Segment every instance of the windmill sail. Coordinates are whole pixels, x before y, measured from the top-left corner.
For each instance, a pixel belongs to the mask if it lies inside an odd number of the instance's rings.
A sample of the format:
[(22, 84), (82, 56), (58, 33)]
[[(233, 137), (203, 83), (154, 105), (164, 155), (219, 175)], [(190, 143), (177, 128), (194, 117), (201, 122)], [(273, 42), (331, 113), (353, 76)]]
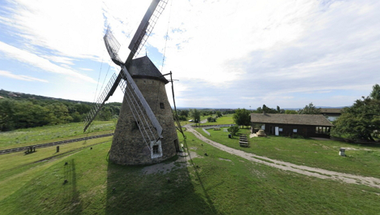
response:
[[(119, 49), (120, 45), (112, 35), (109, 29), (104, 37), (105, 43), (107, 50), (110, 55), (113, 62), (118, 65), (122, 67), (128, 68), (131, 62), (135, 55), (140, 51), (153, 29), (159, 17), (163, 11), (167, 3), (167, 0), (153, 0), (142, 20), (129, 46), (129, 48), (131, 51), (123, 66), (120, 59), (117, 54)], [(84, 132), (88, 128), (105, 103), (114, 92), (122, 79), (125, 78), (123, 74), (123, 70), (121, 70), (119, 74), (115, 79), (111, 79), (109, 83), (114, 82), (112, 86), (107, 85), (107, 86), (97, 101), (95, 105), (88, 115), (85, 121), (85, 125)], [(158, 128), (157, 132), (160, 132)]]
[(145, 110), (146, 114), (153, 126), (156, 130), (159, 137), (162, 138), (162, 128), (159, 123), (152, 111), (149, 105), (146, 101), (136, 84), (127, 70), (125, 66), (122, 68), (123, 74), (126, 78), (127, 86), (131, 89), (128, 93), (135, 98), (136, 102), (140, 102), (140, 111)]
[[(143, 138), (146, 145), (150, 148), (150, 143), (156, 143), (159, 139), (163, 138), (162, 135), (162, 127), (161, 127), (146, 101), (144, 98), (141, 99), (142, 94), (134, 82), (132, 78), (129, 74), (125, 67), (123, 67), (123, 72), (128, 76), (126, 80), (122, 79), (119, 85), (124, 93), (124, 97), (130, 109), (137, 126)], [(145, 111), (147, 107), (150, 111)], [(136, 90), (138, 91), (136, 94)]]
[[(158, 19), (164, 10), (167, 3), (167, 0), (153, 0), (151, 4), (141, 22), (137, 30), (128, 47), (131, 51), (132, 56), (131, 59), (136, 55), (138, 55), (139, 52), (144, 45), (147, 39), (150, 35)], [(128, 58), (126, 63), (128, 62), (129, 56)]]

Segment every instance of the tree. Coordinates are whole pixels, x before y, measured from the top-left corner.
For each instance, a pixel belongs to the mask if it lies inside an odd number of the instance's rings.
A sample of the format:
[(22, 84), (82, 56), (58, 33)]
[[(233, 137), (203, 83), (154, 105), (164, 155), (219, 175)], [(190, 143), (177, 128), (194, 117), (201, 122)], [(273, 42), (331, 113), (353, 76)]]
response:
[(200, 123), (200, 118), (201, 114), (199, 110), (195, 109), (190, 109), (190, 116), (193, 117), (194, 122), (196, 123)]
[(1, 99), (0, 102), (0, 130), (2, 131), (6, 131), (13, 130), (15, 126), (14, 119), (15, 107), (15, 103), (17, 103), (13, 101), (8, 99)]
[(189, 111), (187, 110), (178, 110), (178, 115), (181, 116), (185, 117), (186, 119), (189, 115)]
[(281, 113), (281, 114), (285, 113), (285, 110), (280, 108), (281, 107), (277, 106), (277, 113)]
[(285, 114), (297, 114), (297, 111), (295, 110), (285, 110)]
[(221, 117), (222, 115), (221, 111), (216, 111), (216, 113), (217, 117)]
[(350, 107), (344, 108), (342, 115), (333, 122), (335, 126), (332, 131), (332, 134), (336, 136), (342, 136), (354, 139), (367, 140), (374, 141), (373, 136), (374, 132), (380, 130), (380, 100), (376, 99), (371, 92), (371, 96), (365, 97), (364, 96), (360, 99), (356, 100), (354, 104)]
[(176, 120), (178, 116), (178, 120), (181, 121), (185, 121), (187, 120), (186, 116), (181, 114), (182, 112), (181, 110), (177, 110), (177, 111), (176, 113), (173, 109), (173, 119)]
[(28, 102), (22, 101), (24, 102), (17, 102), (15, 105), (15, 109), (14, 118), (15, 128), (25, 128), (41, 126), (49, 124), (49, 118), (47, 117), (49, 110), (46, 108), (36, 104), (34, 106), (32, 102)]
[(236, 126), (232, 126), (227, 129), (231, 134), (231, 136), (235, 136), (239, 130), (239, 127), (235, 125)]
[(216, 118), (214, 118), (210, 116), (210, 117), (207, 118), (207, 121), (210, 122), (216, 122)]
[(280, 108), (278, 105), (276, 109), (267, 107), (264, 103), (262, 107), (258, 107), (254, 112), (257, 113), (283, 113), (284, 111), (285, 110), (281, 109)]
[(373, 89), (370, 95), (371, 98), (376, 100), (380, 100), (380, 88), (379, 84), (375, 84), (373, 87)]
[(48, 109), (48, 113), (47, 115), (49, 123), (50, 124), (55, 125), (60, 124), (67, 123), (72, 121), (72, 117), (69, 114), (69, 112), (67, 106), (62, 103), (54, 103), (47, 106), (45, 107)]
[(98, 120), (105, 121), (111, 120), (113, 115), (112, 112), (112, 108), (108, 106), (104, 106), (106, 107), (103, 107), (101, 111), (99, 113), (97, 117), (96, 117)]
[(250, 111), (243, 108), (244, 109), (238, 109), (236, 110), (234, 116), (233, 114), (233, 119), (236, 125), (247, 126), (251, 125), (250, 124)]
[(304, 108), (299, 110), (298, 113), (301, 114), (320, 114), (321, 110), (321, 108), (317, 108), (312, 104), (314, 103), (310, 103), (310, 104), (305, 106)]

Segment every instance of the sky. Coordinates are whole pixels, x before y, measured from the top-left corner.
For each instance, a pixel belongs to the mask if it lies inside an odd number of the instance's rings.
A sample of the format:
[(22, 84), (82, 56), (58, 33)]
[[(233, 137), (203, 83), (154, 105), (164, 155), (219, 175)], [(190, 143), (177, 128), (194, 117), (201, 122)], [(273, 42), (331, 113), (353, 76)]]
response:
[[(301, 108), (312, 102), (315, 106), (340, 107), (352, 105), (356, 100), (369, 95), (373, 85), (380, 84), (380, 0), (346, 0), (342, 1), (324, 0), (169, 0), (145, 46), (137, 57), (147, 55), (163, 74), (173, 71), (176, 107), (205, 108), (236, 108), (255, 109), (264, 105), (273, 108)], [(112, 75), (119, 72), (119, 68), (110, 59), (102, 40), (108, 26), (121, 45), (119, 53), (121, 59), (126, 59), (129, 53), (128, 45), (152, 0), (67, 0), (63, 1), (41, 0), (0, 0), (0, 88), (4, 90), (73, 100), (95, 102)], [(118, 88), (109, 101), (122, 102), (123, 93)], [(166, 87), (169, 100), (173, 105), (170, 82)]]

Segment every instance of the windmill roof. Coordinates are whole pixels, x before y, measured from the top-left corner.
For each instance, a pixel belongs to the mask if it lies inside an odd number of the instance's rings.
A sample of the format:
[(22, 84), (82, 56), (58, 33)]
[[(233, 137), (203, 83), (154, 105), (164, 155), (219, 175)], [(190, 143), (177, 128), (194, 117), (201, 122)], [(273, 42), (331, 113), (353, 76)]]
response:
[(333, 125), (329, 122), (327, 118), (322, 115), (302, 114), (262, 114), (252, 113), (251, 116), (251, 122), (256, 123), (261, 123), (282, 124), (303, 125), (323, 126), (327, 126), (332, 127)]
[(133, 78), (141, 78), (154, 79), (162, 81), (166, 84), (169, 81), (164, 77), (163, 77), (161, 73), (153, 63), (147, 56), (142, 56), (144, 57), (137, 58), (133, 60), (132, 61), (130, 65), (128, 70)]

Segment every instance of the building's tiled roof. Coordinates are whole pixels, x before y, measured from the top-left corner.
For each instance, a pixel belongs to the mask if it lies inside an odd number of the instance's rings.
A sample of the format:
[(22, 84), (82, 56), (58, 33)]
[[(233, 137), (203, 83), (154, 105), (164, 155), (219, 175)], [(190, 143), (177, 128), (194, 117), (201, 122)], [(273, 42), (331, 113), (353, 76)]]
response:
[(251, 116), (251, 122), (256, 123), (261, 123), (282, 124), (303, 125), (324, 126), (329, 126), (329, 127), (333, 126), (329, 121), (327, 118), (322, 115), (300, 114), (262, 114), (252, 113)]
[(153, 63), (147, 56), (137, 58), (132, 61), (128, 70), (133, 78), (148, 78), (160, 80), (164, 82), (164, 83), (168, 83), (167, 79), (163, 77), (161, 73)]

